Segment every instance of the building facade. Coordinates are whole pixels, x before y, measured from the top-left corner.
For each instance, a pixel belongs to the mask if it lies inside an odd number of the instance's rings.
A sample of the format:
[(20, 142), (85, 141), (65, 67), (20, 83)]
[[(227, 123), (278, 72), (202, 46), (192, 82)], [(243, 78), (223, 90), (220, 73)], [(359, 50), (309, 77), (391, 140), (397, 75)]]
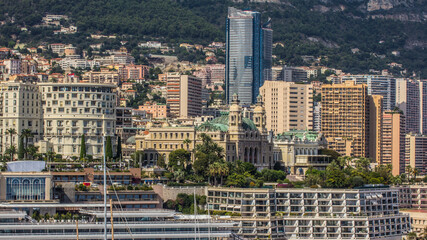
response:
[(260, 93), (263, 98), (266, 112), (267, 130), (272, 131), (277, 134), (293, 130), (313, 130), (313, 94), (312, 85), (308, 84), (297, 84), (292, 82), (276, 81), (266, 81), (260, 89)]
[(1, 116), (0, 120), (1, 134), (1, 152), (3, 152), (12, 145), (18, 150), (19, 137), (24, 129), (29, 129), (33, 135), (28, 138), (28, 145), (37, 143), (43, 137), (42, 104), (42, 97), (38, 86), (32, 81), (23, 81), (18, 79), (15, 81), (2, 82), (0, 88), (0, 99)]
[[(225, 113), (221, 116), (196, 127), (192, 126), (172, 126), (167, 123), (157, 127), (148, 125), (147, 131), (136, 136), (136, 151), (144, 151), (145, 157), (140, 161), (145, 161), (149, 164), (155, 165), (158, 158), (161, 156), (168, 162), (170, 152), (179, 149), (187, 149), (192, 155), (194, 161), (194, 156), (193, 151), (197, 144), (201, 143), (200, 134), (207, 134), (215, 142), (224, 149), (225, 159), (230, 162), (235, 162), (239, 160), (252, 163), (259, 169), (268, 168), (272, 168), (274, 164), (273, 159), (273, 144), (267, 140), (268, 134), (265, 125), (264, 111), (262, 105), (258, 105), (254, 110), (254, 121), (248, 118), (243, 117), (242, 112), (237, 95), (235, 95), (229, 113)], [(190, 140), (190, 143), (183, 143), (186, 139)]]
[(395, 176), (399, 175), (405, 172), (405, 118), (403, 114), (399, 112), (384, 112), (382, 119), (381, 144), (381, 164), (391, 164), (392, 168), (392, 174)]
[(359, 157), (369, 157), (368, 147), (369, 139), (369, 101), (367, 85), (363, 84), (358, 85), (350, 81), (343, 84), (322, 85), (322, 94), (321, 131), (328, 141), (329, 147), (343, 155)]
[(231, 218), (240, 224), (235, 228), (242, 237), (250, 239), (346, 239), (390, 239), (397, 240), (410, 231), (410, 225), (409, 216), (399, 212), (398, 190), (389, 188), (369, 189), (319, 189), (307, 188), (301, 189), (287, 188), (263, 189), (215, 188), (207, 188), (207, 201), (209, 210), (231, 212), (238, 216)]
[(343, 82), (348, 81), (355, 81), (356, 84), (366, 84), (368, 88), (368, 95), (380, 95), (384, 97), (383, 104), (383, 110), (393, 110), (395, 106), (396, 102), (396, 79), (392, 77), (388, 76), (374, 75), (349, 75), (347, 76), (343, 76), (342, 79)]
[(271, 70), (272, 64), (272, 32), (270, 20), (261, 25), (261, 14), (258, 12), (240, 10), (230, 7), (228, 10), (228, 16), (226, 22), (226, 102), (229, 103), (232, 101), (232, 95), (236, 93), (240, 96), (241, 103), (245, 105), (251, 104), (256, 102), (256, 98), (259, 93), (259, 89), (263, 84), (265, 80), (272, 80), (272, 74)]
[(331, 161), (330, 157), (325, 155), (321, 155), (319, 150), (328, 146), (327, 142), (323, 135), (316, 132), (308, 131), (302, 131), (294, 130), (277, 135), (273, 138), (274, 148), (273, 158), (274, 162), (279, 162), (286, 170), (289, 174), (296, 175), (305, 176), (305, 172), (311, 167), (320, 170), (325, 170)]
[(167, 73), (166, 77), (167, 87), (167, 98), (166, 96), (167, 103), (170, 108), (170, 113), (173, 117), (180, 118), (196, 117), (201, 115), (202, 103), (202, 86), (201, 81), (199, 78), (189, 75), (182, 75), (178, 73)]
[(397, 97), (396, 102), (397, 106), (404, 112), (406, 119), (406, 129), (407, 133), (422, 134), (427, 134), (427, 80), (401, 79), (398, 82), (396, 92)]
[(418, 175), (422, 176), (427, 175), (427, 136), (423, 135), (408, 134), (407, 136), (406, 134), (405, 157), (405, 164), (410, 166), (418, 170)]

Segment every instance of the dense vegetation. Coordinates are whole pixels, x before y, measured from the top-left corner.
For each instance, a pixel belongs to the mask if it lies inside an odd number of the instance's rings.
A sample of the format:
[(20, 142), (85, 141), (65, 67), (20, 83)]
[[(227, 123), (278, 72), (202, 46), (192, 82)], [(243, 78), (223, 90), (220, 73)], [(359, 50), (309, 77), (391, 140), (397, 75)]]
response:
[[(119, 47), (121, 38), (128, 40), (127, 48), (135, 48), (138, 41), (156, 39), (173, 44), (183, 42), (207, 44), (212, 41), (225, 41), (225, 21), (228, 6), (234, 6), (243, 9), (250, 9), (262, 12), (264, 19), (271, 17), (273, 21), (274, 41), (285, 44), (275, 48), (274, 53), (282, 62), (291, 65), (309, 64), (302, 60), (301, 55), (310, 55), (323, 58), (320, 63), (354, 73), (367, 72), (371, 69), (380, 70), (388, 68), (387, 63), (398, 62), (411, 71), (427, 76), (425, 42), (427, 35), (426, 22), (404, 22), (386, 19), (373, 19), (359, 9), (360, 1), (286, 0), (284, 4), (252, 3), (245, 2), (235, 3), (229, 0), (181, 0), (177, 1), (167, 0), (94, 0), (90, 1), (74, 0), (19, 0), (21, 1), (0, 1), (0, 21), (7, 20), (6, 24), (0, 26), (0, 45), (13, 46), (16, 40), (37, 44), (41, 42), (62, 42), (75, 44), (80, 50), (87, 49), (92, 42), (103, 42), (105, 49)], [(53, 29), (36, 27), (46, 13), (70, 15), (72, 23), (77, 25), (79, 33), (70, 35), (53, 35)], [(107, 35), (114, 34), (120, 37), (116, 39), (95, 40), (88, 38), (93, 32)], [(315, 6), (321, 5), (330, 8), (336, 7), (340, 4), (344, 6), (342, 10), (322, 12), (313, 10)], [(400, 12), (417, 11), (424, 12), (426, 5), (416, 5), (409, 9), (400, 9)], [(201, 60), (196, 56), (178, 51), (182, 59)], [(391, 51), (400, 51), (400, 56), (391, 55)], [(351, 48), (358, 48), (360, 52), (353, 54)], [(19, 27), (26, 27), (29, 31), (21, 31)], [(380, 12), (374, 14), (386, 14), (390, 12)], [(399, 68), (392, 71), (398, 73)]]

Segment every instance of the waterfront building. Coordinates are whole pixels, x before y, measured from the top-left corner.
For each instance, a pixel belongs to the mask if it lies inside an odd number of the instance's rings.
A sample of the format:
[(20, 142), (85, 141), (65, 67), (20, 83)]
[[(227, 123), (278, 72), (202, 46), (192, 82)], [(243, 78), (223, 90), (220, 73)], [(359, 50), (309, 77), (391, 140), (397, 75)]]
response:
[(207, 191), (207, 203), (210, 211), (225, 211), (233, 214), (232, 220), (240, 223), (234, 230), (243, 237), (250, 239), (289, 239), (390, 239), (397, 240), (410, 231), (410, 224), (409, 215), (399, 213), (398, 190), (387, 188), (337, 189), (321, 189), (309, 188), (299, 189), (291, 188), (257, 189), (221, 188), (209, 187)]
[(400, 207), (404, 208), (415, 209), (419, 210), (422, 209), (427, 209), (427, 185), (425, 184), (420, 184), (416, 185), (406, 185), (398, 186), (395, 188), (399, 190), (399, 193)]
[[(119, 211), (107, 212), (107, 238), (112, 238), (113, 233), (112, 229), (114, 226), (114, 239), (133, 239), (137, 240), (148, 239), (174, 239), (189, 240), (198, 238), (205, 239), (215, 239), (215, 240), (236, 238), (236, 235), (232, 232), (232, 228), (236, 223), (229, 221), (219, 221), (205, 217), (189, 216), (188, 217), (169, 210), (155, 210), (154, 209), (139, 211)], [(104, 224), (99, 224), (103, 221), (104, 215), (103, 211), (97, 210), (85, 210), (84, 206), (70, 205), (64, 205), (64, 208), (72, 208), (79, 209), (75, 212), (87, 220), (82, 220), (64, 221), (60, 223), (55, 220), (39, 221), (25, 221), (32, 218), (24, 211), (4, 211), (0, 213), (0, 218), (5, 221), (0, 222), (0, 239), (6, 239), (10, 240), (19, 239), (50, 240), (79, 239), (102, 239), (104, 234)], [(36, 208), (41, 206), (34, 205), (31, 207)]]
[(226, 103), (231, 103), (233, 94), (239, 94), (242, 105), (249, 105), (255, 103), (256, 99), (259, 94), (259, 89), (266, 80), (272, 80), (272, 74), (271, 70), (272, 64), (272, 38), (273, 32), (271, 28), (271, 19), (261, 25), (261, 13), (252, 11), (244, 11), (229, 7), (228, 10), (228, 16), (226, 22), (226, 72), (225, 76), (226, 92)]
[(292, 82), (276, 81), (265, 81), (263, 86), (260, 89), (260, 93), (264, 102), (266, 114), (266, 127), (268, 131), (273, 131), (274, 134), (278, 134), (292, 130), (313, 130), (313, 86), (310, 84), (297, 84)]

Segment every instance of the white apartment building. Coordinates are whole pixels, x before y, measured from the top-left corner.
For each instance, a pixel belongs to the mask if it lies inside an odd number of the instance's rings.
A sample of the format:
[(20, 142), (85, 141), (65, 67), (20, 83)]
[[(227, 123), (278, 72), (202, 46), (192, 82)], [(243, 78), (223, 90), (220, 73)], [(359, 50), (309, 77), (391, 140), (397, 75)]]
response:
[(427, 209), (427, 186), (426, 184), (420, 185), (422, 184), (418, 185), (405, 185), (397, 187), (395, 188), (399, 190), (399, 196), (400, 206), (404, 208), (419, 209), (417, 210), (423, 209)]
[[(98, 157), (102, 156), (103, 143), (102, 139), (104, 135), (114, 136), (116, 118), (115, 110), (116, 106), (116, 99), (115, 86), (110, 84), (63, 82), (59, 83), (45, 82), (36, 83), (28, 82), (8, 82), (1, 83), (1, 102), (2, 115), (0, 119), (2, 137), (1, 147), (3, 152), (10, 144), (10, 135), (5, 134), (7, 129), (14, 128), (17, 133), (12, 138), (13, 145), (18, 148), (18, 137), (23, 129), (31, 129), (35, 139), (29, 139), (29, 143), (40, 147), (39, 152), (53, 151), (64, 156), (79, 156), (81, 139), (84, 133), (86, 142), (86, 154)], [(114, 137), (112, 138), (114, 146)]]
[[(16, 80), (18, 81), (13, 81), (3, 82), (0, 86), (0, 107), (1, 111), (0, 124), (0, 131), (1, 137), (0, 152), (3, 152), (12, 145), (17, 149), (20, 135), (23, 129), (30, 129), (34, 136), (29, 138), (28, 139), (28, 144), (33, 144), (39, 140), (43, 131), (41, 116), (42, 116), (41, 95), (39, 91), (38, 86), (30, 82), (26, 83)], [(16, 134), (11, 135), (6, 131), (9, 129), (15, 129)]]
[(410, 229), (409, 215), (399, 213), (398, 190), (387, 188), (344, 189), (286, 188), (264, 189), (214, 188), (207, 188), (207, 200), (208, 208), (213, 211), (223, 211), (234, 213), (232, 220), (239, 223), (235, 230), (237, 234), (248, 239), (348, 239), (383, 239), (400, 240)]

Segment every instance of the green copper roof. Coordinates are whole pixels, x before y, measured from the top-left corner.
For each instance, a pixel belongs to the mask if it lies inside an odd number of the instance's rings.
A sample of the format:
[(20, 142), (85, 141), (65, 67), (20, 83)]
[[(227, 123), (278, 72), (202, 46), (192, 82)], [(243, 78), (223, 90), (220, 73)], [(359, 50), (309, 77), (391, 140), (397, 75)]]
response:
[[(199, 131), (217, 131), (226, 132), (228, 131), (229, 123), (229, 119), (228, 114), (222, 113), (222, 116), (216, 118), (209, 122), (206, 122), (200, 125), (196, 130)], [(242, 125), (244, 130), (251, 130), (256, 131), (257, 129), (253, 121), (248, 118), (243, 118), (242, 120), (243, 124)]]
[(302, 130), (290, 130), (290, 131), (279, 134), (275, 137), (280, 138), (286, 138), (290, 140), (295, 136), (295, 137), (299, 139), (303, 139), (304, 136), (304, 134), (308, 141), (309, 140), (316, 140), (318, 136), (319, 133), (314, 131)]

